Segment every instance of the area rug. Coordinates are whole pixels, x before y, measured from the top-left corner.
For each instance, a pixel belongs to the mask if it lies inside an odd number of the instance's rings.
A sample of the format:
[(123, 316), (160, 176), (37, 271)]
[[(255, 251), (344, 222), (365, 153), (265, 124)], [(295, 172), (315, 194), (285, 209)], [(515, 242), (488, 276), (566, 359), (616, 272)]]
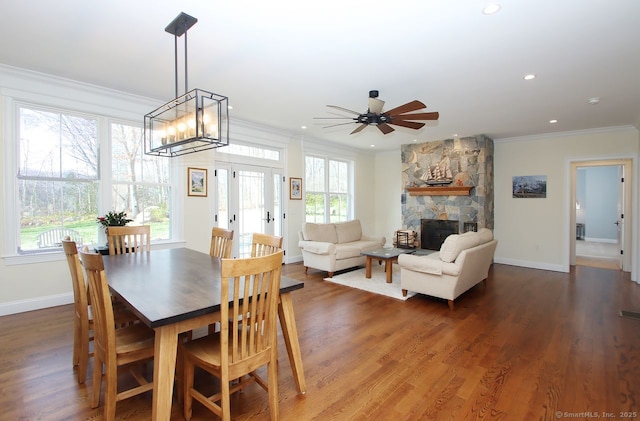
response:
[(378, 265), (376, 261), (372, 266), (372, 276), (369, 280), (365, 276), (365, 268), (355, 270), (335, 275), (333, 278), (325, 278), (324, 280), (338, 284), (386, 296), (403, 301), (415, 295), (415, 293), (408, 291), (406, 297), (403, 296), (400, 285), (400, 267), (394, 264), (393, 269), (392, 283), (386, 283), (386, 274), (384, 270), (384, 265)]

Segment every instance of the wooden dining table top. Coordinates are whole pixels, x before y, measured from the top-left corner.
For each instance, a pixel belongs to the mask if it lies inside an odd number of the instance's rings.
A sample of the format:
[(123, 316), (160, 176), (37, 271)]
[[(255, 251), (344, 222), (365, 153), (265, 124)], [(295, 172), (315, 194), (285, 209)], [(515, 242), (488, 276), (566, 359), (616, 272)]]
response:
[[(208, 254), (185, 248), (170, 249), (154, 250), (147, 252), (103, 256), (105, 271), (111, 291), (120, 299), (127, 302), (129, 306), (144, 323), (153, 328), (220, 311), (221, 295), (220, 289), (221, 279), (220, 272), (221, 260)], [(303, 288), (305, 283), (285, 277), (281, 277), (280, 294)]]

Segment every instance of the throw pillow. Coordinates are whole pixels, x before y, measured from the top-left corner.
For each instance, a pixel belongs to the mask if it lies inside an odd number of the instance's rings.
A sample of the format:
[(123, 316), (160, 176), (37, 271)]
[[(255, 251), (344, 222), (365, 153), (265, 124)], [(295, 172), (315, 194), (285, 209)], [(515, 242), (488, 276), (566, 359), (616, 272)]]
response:
[(336, 231), (338, 243), (345, 243), (355, 241), (359, 241), (362, 236), (362, 232), (361, 225), (359, 220), (354, 220), (335, 224)]
[(475, 232), (468, 232), (463, 234), (453, 234), (448, 236), (442, 244), (439, 255), (441, 260), (448, 263), (455, 261), (462, 250), (474, 247), (479, 244), (479, 235)]
[(334, 244), (338, 242), (338, 238), (336, 233), (335, 224), (324, 224), (306, 223), (304, 230), (306, 239), (312, 241), (326, 242)]

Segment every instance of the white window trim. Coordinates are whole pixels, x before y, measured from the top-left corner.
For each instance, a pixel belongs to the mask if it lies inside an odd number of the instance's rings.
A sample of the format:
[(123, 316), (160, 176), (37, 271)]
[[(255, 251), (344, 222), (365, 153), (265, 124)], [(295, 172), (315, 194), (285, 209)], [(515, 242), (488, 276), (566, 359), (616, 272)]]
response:
[[(4, 180), (3, 207), (0, 211), (4, 222), (0, 248), (0, 255), (6, 265), (27, 264), (65, 260), (65, 255), (59, 251), (30, 254), (18, 254), (15, 227), (19, 220), (15, 205), (18, 197), (16, 188), (17, 164), (16, 158), (17, 146), (16, 108), (18, 104), (39, 106), (56, 110), (95, 116), (100, 120), (99, 130), (105, 130), (107, 137), (100, 137), (100, 166), (105, 165), (109, 140), (108, 133), (111, 122), (130, 122), (139, 121), (146, 112), (157, 107), (157, 103), (149, 99), (65, 79), (1, 65), (0, 74), (5, 85), (0, 87), (2, 128), (2, 141), (0, 145), (3, 164), (2, 175)], [(171, 206), (173, 240), (160, 242), (157, 248), (163, 248), (183, 245), (183, 208), (182, 201), (176, 199), (185, 191), (180, 182), (184, 179), (176, 180), (175, 171), (181, 162), (172, 162), (171, 168), (172, 192)], [(100, 194), (105, 195), (104, 189), (109, 190), (104, 197), (110, 197), (110, 180), (103, 179)], [(105, 136), (101, 131), (98, 136)]]

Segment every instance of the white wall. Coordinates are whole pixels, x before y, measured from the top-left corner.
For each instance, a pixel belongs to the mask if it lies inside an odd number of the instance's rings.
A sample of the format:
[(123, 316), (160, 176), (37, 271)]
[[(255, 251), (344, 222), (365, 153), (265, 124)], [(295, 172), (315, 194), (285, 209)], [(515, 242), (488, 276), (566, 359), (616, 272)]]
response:
[(401, 178), (402, 164), (400, 148), (396, 151), (386, 152), (380, 152), (376, 154), (375, 161), (375, 193), (376, 225), (375, 230), (377, 235), (381, 235), (385, 236), (387, 245), (393, 244), (393, 233), (397, 230), (405, 228), (401, 226), (402, 222), (402, 210), (400, 201), (403, 188)]
[[(569, 207), (576, 204), (570, 202), (570, 185), (569, 162), (575, 160), (619, 158), (637, 158), (640, 150), (640, 137), (637, 129), (630, 127), (620, 127), (583, 132), (559, 133), (549, 135), (507, 139), (495, 139), (495, 237), (499, 240), (495, 261), (501, 263), (560, 271), (569, 271)], [(547, 175), (547, 197), (538, 199), (518, 199), (512, 197), (512, 177), (520, 175)], [(637, 167), (632, 181), (633, 203), (637, 203)], [(638, 212), (637, 207), (631, 216), (636, 221)], [(634, 245), (636, 256), (638, 248)]]

